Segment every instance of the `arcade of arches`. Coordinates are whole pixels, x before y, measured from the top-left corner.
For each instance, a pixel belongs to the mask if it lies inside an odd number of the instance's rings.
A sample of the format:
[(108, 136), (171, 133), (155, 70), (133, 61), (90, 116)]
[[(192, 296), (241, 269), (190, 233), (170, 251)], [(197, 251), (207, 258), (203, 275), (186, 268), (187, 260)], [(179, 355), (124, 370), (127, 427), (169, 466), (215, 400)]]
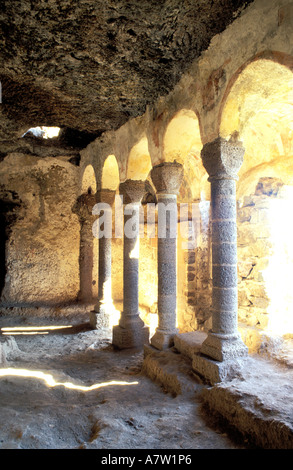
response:
[[(0, 153), (1, 255), (1, 312), (3, 317), (41, 318), (50, 316), (62, 320), (73, 312), (82, 312), (91, 329), (110, 331), (112, 345), (119, 351), (131, 348), (143, 351), (146, 372), (152, 377), (151, 364), (159, 355), (176, 352), (188, 357), (191, 374), (204, 384), (211, 386), (206, 392), (208, 405), (247, 436), (250, 432), (219, 403), (227, 385), (245, 374), (252, 357), (275, 358), (277, 346), (289, 354), (279, 367), (292, 367), (293, 311), (292, 271), (293, 267), (293, 223), (291, 217), (293, 198), (293, 1), (257, 1), (250, 3), (228, 28), (213, 38), (208, 48), (194, 61), (168, 94), (159, 98), (142, 113), (115, 129), (106, 131), (78, 150), (63, 146), (61, 136), (50, 136), (48, 128), (42, 126), (43, 137), (31, 131), (18, 138), (17, 146)], [(282, 423), (286, 427), (284, 447), (293, 448), (292, 406)], [(282, 437), (260, 437), (254, 429), (256, 445), (270, 447), (281, 446)], [(164, 235), (160, 236), (161, 222), (165, 229)], [(34, 122), (35, 127), (46, 123)]]

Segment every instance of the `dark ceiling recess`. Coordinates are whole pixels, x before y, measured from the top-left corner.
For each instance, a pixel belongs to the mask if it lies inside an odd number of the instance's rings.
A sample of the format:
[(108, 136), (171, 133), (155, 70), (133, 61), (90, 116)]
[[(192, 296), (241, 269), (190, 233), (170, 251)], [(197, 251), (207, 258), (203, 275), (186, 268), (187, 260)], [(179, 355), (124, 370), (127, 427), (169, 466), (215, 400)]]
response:
[(207, 48), (213, 36), (223, 31), (252, 0), (129, 0), (84, 0), (80, 2), (73, 0), (42, 0), (35, 2), (28, 0), (2, 0), (0, 12), (0, 49), (2, 96), (0, 120), (0, 140), (16, 137), (26, 124), (28, 128), (43, 125), (67, 128), (97, 136), (106, 130), (117, 129), (130, 118), (143, 114), (147, 106), (171, 90), (194, 59)]
[(58, 139), (61, 145), (75, 147), (73, 148), (82, 149), (86, 147), (86, 146), (100, 136), (100, 134), (96, 134), (69, 128), (61, 129)]

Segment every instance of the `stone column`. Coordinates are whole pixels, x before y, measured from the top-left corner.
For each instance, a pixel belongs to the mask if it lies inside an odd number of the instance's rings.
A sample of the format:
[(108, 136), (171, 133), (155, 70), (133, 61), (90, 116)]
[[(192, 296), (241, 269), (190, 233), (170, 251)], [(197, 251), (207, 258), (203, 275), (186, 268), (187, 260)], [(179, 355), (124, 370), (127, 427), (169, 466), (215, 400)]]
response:
[(90, 312), (90, 324), (93, 328), (98, 329), (104, 327), (108, 328), (110, 324), (111, 315), (115, 312), (115, 308), (113, 304), (112, 297), (111, 270), (112, 261), (111, 256), (112, 232), (112, 207), (115, 196), (115, 191), (106, 189), (102, 189), (96, 193), (96, 203), (100, 205), (101, 212), (100, 217), (103, 217), (103, 230), (101, 230), (95, 235), (99, 237), (99, 254), (98, 277), (98, 301), (94, 308), (94, 311)]
[(78, 301), (85, 303), (93, 303), (93, 294), (92, 290), (93, 284), (93, 244), (92, 225), (94, 222), (94, 217), (91, 213), (96, 201), (95, 195), (90, 193), (85, 193), (79, 196), (73, 208), (73, 212), (78, 215), (80, 226), (80, 247), (79, 262), (80, 284), (80, 289), (78, 295)]
[(194, 356), (192, 368), (211, 383), (219, 382), (226, 378), (230, 378), (239, 371), (240, 364), (238, 359), (247, 355), (247, 348), (240, 338), (237, 327), (238, 298), (237, 283), (237, 232), (236, 209), (236, 186), (237, 174), (243, 161), (244, 149), (241, 142), (233, 140), (227, 141), (219, 137), (214, 141), (205, 145), (202, 150), (202, 156), (203, 164), (208, 173), (211, 184), (212, 238), (212, 274), (213, 280), (212, 303), (212, 329), (203, 343), (199, 354)]
[(157, 191), (158, 205), (158, 326), (154, 335), (151, 339), (151, 345), (160, 350), (171, 347), (174, 343), (173, 338), (177, 332), (176, 323), (177, 291), (177, 197), (181, 184), (183, 176), (183, 168), (181, 164), (174, 162), (165, 162), (154, 167), (151, 172), (151, 177)]
[(120, 320), (118, 325), (113, 327), (113, 345), (120, 349), (133, 348), (142, 348), (144, 344), (149, 343), (149, 328), (145, 326), (139, 315), (139, 223), (140, 203), (145, 191), (145, 181), (126, 180), (125, 182), (120, 184), (119, 189), (120, 193), (123, 197), (124, 209), (124, 235), (123, 258), (123, 309)]

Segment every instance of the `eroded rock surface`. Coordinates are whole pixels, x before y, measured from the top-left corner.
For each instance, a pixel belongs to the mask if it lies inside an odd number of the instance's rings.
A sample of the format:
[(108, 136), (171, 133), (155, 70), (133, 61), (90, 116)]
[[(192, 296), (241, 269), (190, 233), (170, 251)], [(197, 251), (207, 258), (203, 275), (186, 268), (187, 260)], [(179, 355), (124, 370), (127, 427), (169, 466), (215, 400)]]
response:
[(0, 22), (0, 46), (1, 68), (0, 79), (2, 86), (3, 100), (0, 110), (0, 138), (6, 140), (8, 136), (19, 136), (29, 128), (39, 125), (66, 127), (88, 132), (96, 136), (106, 130), (118, 128), (130, 118), (142, 114), (148, 104), (170, 91), (188, 65), (208, 46), (212, 37), (224, 29), (250, 1), (238, 0), (195, 1), (190, 0), (146, 1), (100, 1), (86, 0), (78, 3), (71, 0), (31, 2), (27, 0), (11, 1), (5, 0), (1, 3)]

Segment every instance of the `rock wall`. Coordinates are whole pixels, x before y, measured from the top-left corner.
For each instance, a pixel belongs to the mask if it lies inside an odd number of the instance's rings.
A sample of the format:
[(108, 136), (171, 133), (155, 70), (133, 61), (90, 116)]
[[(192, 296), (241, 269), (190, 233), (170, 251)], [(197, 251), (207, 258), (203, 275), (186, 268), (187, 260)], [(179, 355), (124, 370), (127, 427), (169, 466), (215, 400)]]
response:
[(189, 239), (185, 238), (178, 243), (179, 255), (181, 262), (178, 267), (180, 273), (184, 273), (184, 278), (182, 275), (178, 277), (179, 287), (178, 315), (178, 321), (180, 332), (187, 332), (193, 330), (206, 328), (210, 328), (210, 315), (212, 287), (211, 262), (210, 229), (210, 205), (209, 201), (198, 201), (189, 204), (190, 211), (188, 223)]
[(238, 210), (238, 264), (239, 298), (239, 321), (247, 325), (261, 329), (267, 329), (277, 334), (292, 334), (292, 298), (290, 280), (288, 283), (288, 277), (292, 269), (292, 251), (291, 247), (292, 233), (292, 226), (290, 216), (290, 212), (292, 205), (292, 186), (284, 185), (280, 178), (264, 177), (259, 180), (254, 195), (244, 197), (243, 203)]
[(71, 301), (76, 299), (79, 289), (79, 261), (80, 239), (80, 225), (77, 215), (72, 212), (77, 196), (77, 168), (72, 164), (51, 158), (39, 158), (24, 154), (15, 153), (7, 155), (0, 165), (0, 199), (8, 208), (2, 217), (6, 229), (2, 231), (2, 239), (6, 237), (5, 244), (5, 256), (2, 260), (2, 272), (5, 276), (1, 298), (2, 306), (16, 305), (23, 306), (32, 306), (57, 304)]
[(239, 321), (251, 326), (256, 326), (262, 328), (267, 327), (268, 323), (267, 307), (269, 306), (270, 300), (264, 279), (263, 273), (268, 266), (272, 245), (270, 239), (270, 228), (268, 222), (267, 214), (269, 210), (269, 196), (261, 195), (254, 195), (249, 197), (245, 197), (243, 206), (238, 211), (238, 299), (239, 306), (238, 315)]

